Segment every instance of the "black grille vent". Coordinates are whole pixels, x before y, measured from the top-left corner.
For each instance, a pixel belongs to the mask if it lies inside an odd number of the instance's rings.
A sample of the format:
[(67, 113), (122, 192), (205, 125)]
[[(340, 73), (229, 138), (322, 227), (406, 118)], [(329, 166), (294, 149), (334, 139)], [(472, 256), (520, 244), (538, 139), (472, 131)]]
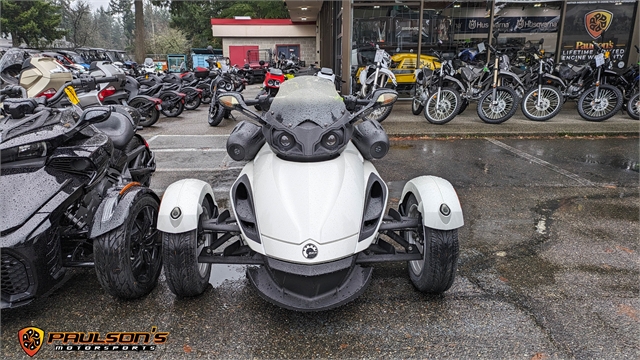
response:
[(29, 287), (29, 283), (27, 270), (24, 264), (18, 258), (6, 253), (2, 253), (1, 258), (1, 290), (3, 294), (14, 295), (26, 292)]

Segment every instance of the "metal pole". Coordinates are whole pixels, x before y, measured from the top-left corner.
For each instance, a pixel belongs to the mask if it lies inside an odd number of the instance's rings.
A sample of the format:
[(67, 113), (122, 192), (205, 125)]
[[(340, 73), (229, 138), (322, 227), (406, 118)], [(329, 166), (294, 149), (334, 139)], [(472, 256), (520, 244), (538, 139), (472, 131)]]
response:
[(422, 46), (422, 40), (423, 20), (424, 0), (420, 0), (420, 10), (419, 19), (418, 32), (419, 30), (418, 39), (417, 57), (416, 64), (416, 69), (420, 69), (420, 65)]
[(352, 7), (351, 0), (343, 0), (342, 3), (342, 56), (341, 66), (342, 78), (346, 82), (342, 84), (342, 94), (350, 94), (351, 80), (350, 82), (351, 70), (352, 37), (352, 28), (353, 24), (352, 19)]
[[(488, 38), (488, 44), (491, 44), (491, 41), (493, 37), (494, 23), (494, 10), (495, 6), (494, 5), (494, 1), (487, 1), (487, 3), (490, 7), (490, 24)], [(487, 47), (487, 64), (489, 63), (491, 54), (491, 51), (489, 47)]]
[(566, 17), (567, 2), (565, 0), (562, 4), (560, 18), (561, 19), (560, 24), (560, 28), (558, 31), (558, 35), (556, 44), (555, 59), (556, 62), (559, 62), (560, 60), (562, 49), (562, 40), (564, 32), (565, 17)]

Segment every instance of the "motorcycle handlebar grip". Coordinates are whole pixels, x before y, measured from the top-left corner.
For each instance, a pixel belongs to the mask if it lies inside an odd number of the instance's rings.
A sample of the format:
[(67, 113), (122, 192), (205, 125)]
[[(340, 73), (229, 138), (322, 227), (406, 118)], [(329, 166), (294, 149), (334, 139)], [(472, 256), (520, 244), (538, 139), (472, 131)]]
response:
[(95, 83), (106, 83), (119, 81), (119, 78), (114, 76), (110, 76), (112, 77), (107, 77), (95, 78)]

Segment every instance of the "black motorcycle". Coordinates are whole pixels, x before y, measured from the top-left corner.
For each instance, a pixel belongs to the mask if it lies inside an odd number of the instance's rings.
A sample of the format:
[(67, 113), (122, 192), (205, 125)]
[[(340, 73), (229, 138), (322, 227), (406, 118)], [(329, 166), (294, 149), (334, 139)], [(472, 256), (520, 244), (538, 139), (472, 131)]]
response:
[(134, 173), (150, 175), (155, 169), (155, 160), (143, 161), (146, 146), (136, 142), (134, 121), (127, 110), (120, 106), (92, 107), (80, 113), (76, 108), (57, 109), (45, 107), (43, 99), (6, 99), (3, 110), (9, 115), (0, 121), (1, 140), (0, 151), (2, 160), (0, 196), (6, 216), (0, 217), (0, 229), (3, 238), (2, 247), (1, 308), (11, 308), (27, 304), (35, 298), (51, 291), (62, 281), (66, 270), (72, 267), (95, 267), (100, 284), (112, 295), (122, 298), (137, 298), (150, 292), (156, 286), (161, 267), (161, 241), (155, 228), (159, 199), (148, 187), (134, 180)]
[(161, 113), (167, 117), (178, 117), (184, 110), (186, 94), (171, 88), (173, 87), (169, 84), (165, 85), (160, 77), (154, 74), (146, 74), (135, 79), (142, 85), (139, 89), (139, 94), (155, 97), (161, 99)]

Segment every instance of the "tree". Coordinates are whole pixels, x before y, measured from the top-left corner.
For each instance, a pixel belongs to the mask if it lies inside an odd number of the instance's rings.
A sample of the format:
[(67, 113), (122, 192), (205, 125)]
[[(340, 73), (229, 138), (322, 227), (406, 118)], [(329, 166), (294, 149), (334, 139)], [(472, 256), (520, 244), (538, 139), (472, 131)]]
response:
[(142, 0), (134, 0), (135, 20), (135, 60), (139, 63), (143, 63), (146, 55), (145, 42), (145, 29), (143, 9), (143, 4)]
[(205, 47), (212, 44), (216, 47), (220, 47), (221, 43), (219, 39), (213, 38), (210, 22), (210, 18), (231, 18), (234, 16), (250, 16), (253, 18), (290, 18), (283, 1), (243, 1), (239, 2), (214, 0), (202, 1), (182, 1), (160, 0), (151, 0), (155, 5), (169, 8), (171, 16), (171, 26), (182, 31), (186, 35), (187, 39), (191, 39), (193, 47)]
[(96, 24), (93, 20), (90, 4), (81, 0), (78, 0), (68, 14), (68, 40), (74, 44), (74, 47), (81, 47), (93, 42), (94, 36), (97, 30)]
[(135, 23), (135, 19), (133, 11), (131, 9), (133, 5), (133, 0), (111, 0), (109, 5), (112, 14), (116, 14), (120, 16), (120, 24), (122, 27), (124, 34), (126, 38), (126, 47), (131, 48), (134, 44), (135, 40), (134, 35)]
[(1, 10), (0, 19), (0, 26), (3, 34), (11, 35), (13, 46), (20, 46), (23, 41), (29, 47), (38, 46), (42, 39), (49, 43), (64, 36), (66, 32), (59, 28), (61, 20), (60, 8), (43, 0), (25, 1), (16, 1), (2, 0), (0, 3)]

